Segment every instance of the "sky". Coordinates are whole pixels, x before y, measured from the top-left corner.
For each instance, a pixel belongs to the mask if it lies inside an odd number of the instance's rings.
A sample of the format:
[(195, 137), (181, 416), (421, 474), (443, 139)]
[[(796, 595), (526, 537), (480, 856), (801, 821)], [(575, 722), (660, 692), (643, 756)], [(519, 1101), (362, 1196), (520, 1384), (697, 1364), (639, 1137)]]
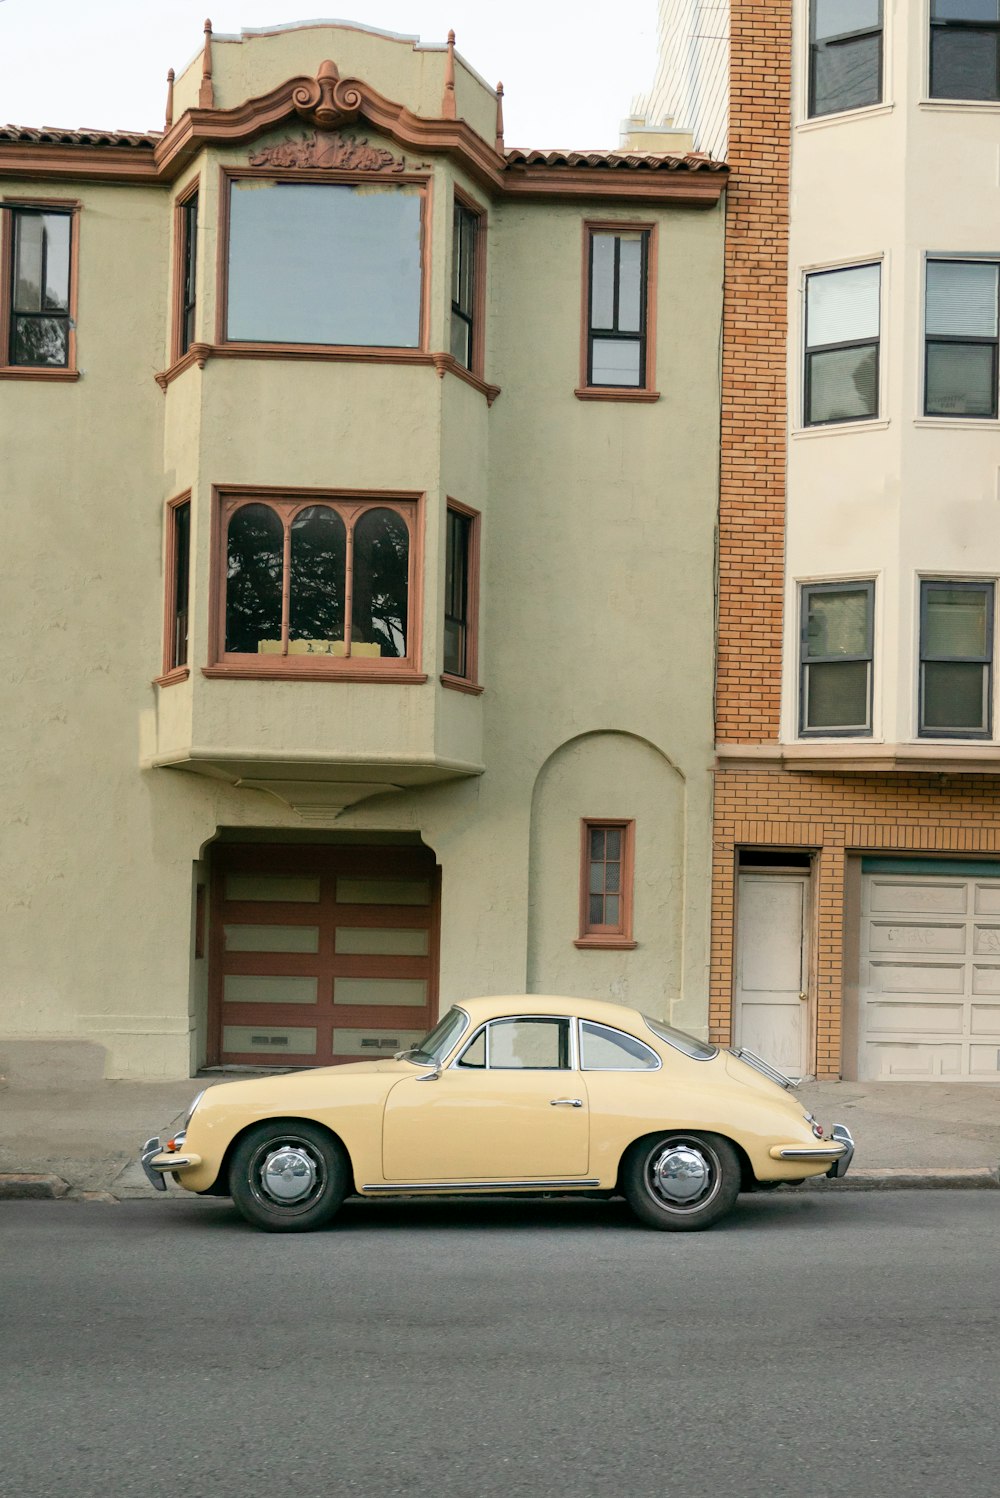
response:
[(489, 0), (324, 0), (346, 10), (325, 10), (323, 0), (0, 0), (0, 124), (143, 130), (162, 129), (168, 67), (180, 73), (201, 46), (206, 14), (219, 33), (312, 19), (344, 19), (441, 43), (451, 27), (456, 31), (458, 52), (491, 84), (503, 80), (506, 142), (508, 146), (610, 148), (617, 145), (619, 123), (629, 112), (633, 96), (651, 84), (656, 58), (657, 0), (505, 0), (502, 5)]

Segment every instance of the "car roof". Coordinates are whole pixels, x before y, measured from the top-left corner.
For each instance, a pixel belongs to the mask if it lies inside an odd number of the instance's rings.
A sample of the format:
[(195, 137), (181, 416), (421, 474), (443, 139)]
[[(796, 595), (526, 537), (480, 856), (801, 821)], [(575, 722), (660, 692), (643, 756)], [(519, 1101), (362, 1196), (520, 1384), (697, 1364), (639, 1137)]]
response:
[(489, 1019), (508, 1016), (575, 1016), (641, 1033), (644, 1023), (640, 1011), (612, 1002), (595, 999), (532, 994), (482, 997), (456, 1000), (456, 1006), (466, 1010), (475, 1025)]

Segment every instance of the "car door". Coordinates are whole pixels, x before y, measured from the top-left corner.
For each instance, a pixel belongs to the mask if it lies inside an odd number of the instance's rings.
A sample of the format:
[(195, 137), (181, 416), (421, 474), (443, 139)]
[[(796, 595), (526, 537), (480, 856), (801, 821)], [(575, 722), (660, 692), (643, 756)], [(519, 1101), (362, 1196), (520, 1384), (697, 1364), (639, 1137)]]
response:
[(571, 1020), (563, 1017), (529, 1016), (496, 1019), (478, 1031), (453, 1064), (439, 1073), (419, 1072), (396, 1083), (387, 1097), (383, 1118), (383, 1172), (386, 1182), (532, 1182), (582, 1179), (588, 1169), (589, 1125), (587, 1094), (575, 1058)]

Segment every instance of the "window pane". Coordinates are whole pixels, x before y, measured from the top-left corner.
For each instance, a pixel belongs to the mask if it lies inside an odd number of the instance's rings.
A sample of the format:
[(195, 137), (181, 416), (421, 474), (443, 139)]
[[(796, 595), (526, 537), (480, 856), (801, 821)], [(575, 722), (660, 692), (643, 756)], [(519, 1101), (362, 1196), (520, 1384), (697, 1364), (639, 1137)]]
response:
[(384, 657), (405, 657), (407, 652), (409, 531), (404, 520), (394, 511), (378, 508), (365, 512), (355, 524), (353, 556), (352, 654), (356, 643), (377, 646), (377, 650), (356, 653), (378, 654)]
[(987, 726), (986, 703), (986, 686), (989, 669), (984, 665), (969, 663), (946, 663), (926, 662), (923, 667), (923, 728), (945, 731), (985, 731)]
[(567, 1044), (568, 1020), (528, 1019), (494, 1021), (490, 1027), (489, 1056), (491, 1068), (506, 1069), (562, 1069), (568, 1065)]
[(605, 865), (599, 862), (590, 864), (589, 879), (589, 892), (592, 894), (602, 894), (604, 891), (604, 873)]
[(226, 593), (226, 652), (273, 653), (280, 648), (282, 615), (283, 526), (278, 514), (267, 505), (249, 504), (234, 512), (229, 524)]
[(875, 264), (810, 275), (807, 279), (807, 347), (812, 348), (826, 345), (878, 338), (879, 331), (880, 265)]
[(806, 635), (806, 658), (837, 656), (867, 656), (870, 652), (868, 613), (868, 590), (812, 591), (808, 596), (808, 613)]
[(638, 340), (594, 339), (592, 346), (592, 383), (596, 386), (617, 386), (638, 387), (641, 383), (641, 352)]
[(931, 0), (931, 19), (938, 20), (1000, 21), (1000, 0)]
[(927, 280), (926, 328), (928, 333), (985, 338), (996, 338), (998, 329), (998, 266), (994, 263), (927, 261)]
[(344, 638), (344, 595), (346, 572), (346, 530), (342, 518), (329, 506), (317, 505), (300, 511), (291, 522), (289, 609), (289, 640), (308, 642), (307, 653), (329, 654), (329, 642), (343, 643)]
[(620, 235), (619, 298), (618, 330), (624, 332), (641, 332), (642, 250), (643, 234), (637, 233), (630, 235)]
[(461, 272), (459, 301), (463, 311), (471, 316), (473, 309), (476, 221), (473, 214), (463, 210), (461, 229)]
[(15, 365), (62, 367), (68, 364), (68, 321), (64, 318), (15, 316), (12, 321), (11, 338), (11, 363)]
[(604, 920), (604, 924), (611, 926), (616, 926), (619, 924), (620, 916), (619, 910), (620, 902), (618, 895), (606, 895), (604, 903), (605, 907)]
[(809, 400), (806, 415), (807, 424), (875, 417), (878, 412), (878, 376), (877, 347), (867, 346), (812, 354), (808, 355), (810, 375)]
[(820, 115), (865, 107), (881, 101), (881, 35), (856, 37), (848, 41), (831, 43), (818, 47), (813, 51), (813, 115)]
[(621, 853), (622, 830), (619, 828), (609, 828), (606, 837), (606, 857), (610, 860), (615, 860), (620, 859)]
[(952, 589), (933, 587), (925, 591), (925, 638), (922, 645), (922, 655), (938, 657), (944, 656), (985, 658), (988, 652), (988, 606), (991, 599), (990, 590), (969, 588)]
[(657, 1069), (658, 1059), (650, 1049), (632, 1037), (596, 1024), (583, 1021), (581, 1025), (581, 1047), (583, 1068), (590, 1070), (634, 1070)]
[(471, 519), (450, 509), (447, 516), (445, 598), (444, 672), (463, 677), (467, 672), (466, 644), (468, 580), (468, 551)]
[(451, 320), (450, 337), (450, 351), (453, 357), (465, 368), (471, 368), (471, 325), (453, 311)]
[(460, 1066), (479, 1069), (485, 1068), (486, 1062), (486, 1032), (484, 1029), (471, 1043), (463, 1053), (457, 1064)]
[(591, 291), (591, 328), (609, 330), (614, 328), (614, 258), (615, 236), (611, 234), (593, 234), (592, 240)]
[(854, 31), (875, 28), (881, 24), (881, 0), (813, 0), (814, 37), (818, 40)]
[(589, 909), (588, 924), (592, 927), (604, 924), (604, 901), (603, 896), (590, 896), (589, 901)]
[(608, 893), (619, 893), (620, 889), (620, 882), (621, 866), (619, 862), (611, 862), (605, 865), (605, 888)]
[(190, 501), (175, 507), (172, 512), (174, 531), (174, 585), (173, 614), (170, 665), (175, 668), (187, 664), (188, 646), (188, 612), (190, 553)]
[(994, 417), (997, 410), (996, 345), (968, 344), (944, 344), (929, 342), (927, 348), (925, 411), (927, 415)]
[(605, 829), (598, 827), (592, 827), (590, 830), (590, 855), (592, 859), (603, 860), (605, 855)]
[(67, 312), (69, 300), (69, 272), (70, 216), (65, 214), (15, 213), (14, 278), (14, 310), (21, 312)]
[(996, 32), (931, 28), (931, 97), (970, 100), (996, 100), (998, 96), (998, 50), (1000, 39)]
[(805, 726), (810, 729), (868, 729), (868, 695), (869, 663), (863, 662), (836, 662), (825, 664), (812, 664), (806, 667), (806, 690), (807, 696)]
[(415, 347), (419, 344), (421, 284), (421, 196), (418, 189), (401, 185), (392, 187), (246, 182), (232, 182), (231, 196), (227, 338), (244, 340), (351, 345)]

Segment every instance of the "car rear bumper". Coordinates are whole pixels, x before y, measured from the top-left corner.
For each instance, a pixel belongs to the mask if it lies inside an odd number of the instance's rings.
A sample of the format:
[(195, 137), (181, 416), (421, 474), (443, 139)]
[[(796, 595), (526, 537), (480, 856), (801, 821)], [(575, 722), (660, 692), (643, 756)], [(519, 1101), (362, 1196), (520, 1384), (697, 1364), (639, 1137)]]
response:
[(773, 1159), (804, 1164), (814, 1163), (818, 1166), (829, 1163), (825, 1174), (833, 1178), (845, 1176), (854, 1156), (855, 1144), (848, 1128), (841, 1124), (835, 1124), (831, 1132), (831, 1140), (818, 1141), (815, 1145), (775, 1145), (768, 1151)]
[(201, 1157), (188, 1151), (164, 1150), (158, 1136), (153, 1136), (145, 1142), (140, 1151), (140, 1162), (147, 1179), (159, 1191), (166, 1191), (165, 1174), (184, 1171), (201, 1164)]

